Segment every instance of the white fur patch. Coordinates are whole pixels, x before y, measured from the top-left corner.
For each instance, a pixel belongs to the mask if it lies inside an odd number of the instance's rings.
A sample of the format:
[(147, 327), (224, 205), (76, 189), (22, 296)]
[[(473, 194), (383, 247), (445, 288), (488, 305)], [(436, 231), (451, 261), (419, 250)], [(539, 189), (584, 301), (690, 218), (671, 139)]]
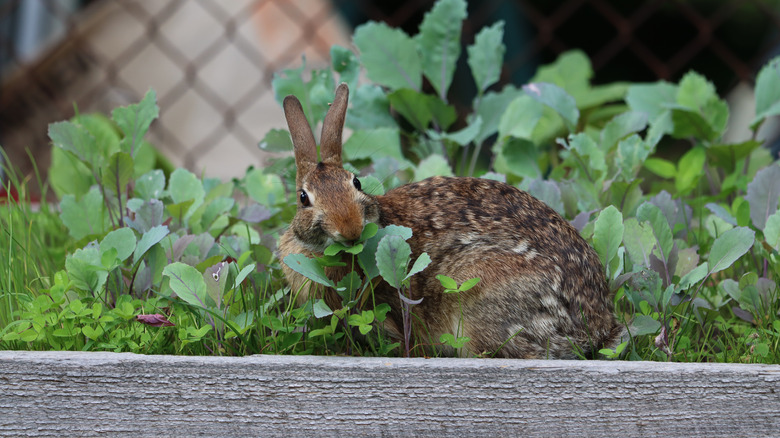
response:
[(513, 250), (513, 252), (518, 253), (516, 254), (522, 255), (528, 251), (528, 242), (526, 241), (521, 241)]

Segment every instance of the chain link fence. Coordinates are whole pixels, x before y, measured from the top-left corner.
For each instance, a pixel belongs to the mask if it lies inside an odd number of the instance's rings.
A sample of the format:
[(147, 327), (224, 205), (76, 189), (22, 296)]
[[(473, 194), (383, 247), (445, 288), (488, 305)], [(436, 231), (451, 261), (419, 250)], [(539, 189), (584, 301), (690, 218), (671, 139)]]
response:
[[(71, 117), (75, 112), (104, 111), (139, 100), (149, 87), (156, 89), (162, 116), (153, 126), (151, 141), (175, 163), (198, 173), (227, 178), (242, 175), (247, 165), (262, 165), (263, 156), (256, 144), (270, 128), (284, 126), (284, 118), (271, 90), (272, 75), (280, 69), (300, 66), (304, 54), (307, 68), (327, 65), (331, 44), (349, 45), (352, 28), (368, 20), (380, 20), (413, 34), (433, 1), (361, 0), (118, 0), (0, 0), (0, 143), (14, 164), (29, 172), (31, 167), (26, 148), (44, 168), (48, 160), (47, 123)], [(692, 68), (711, 78), (722, 95), (743, 83), (751, 84), (758, 67), (780, 48), (780, 0), (650, 0), (631, 2), (620, 0), (470, 0), (469, 17), (463, 28), (463, 44), (470, 44), (481, 27), (504, 19), (507, 54), (501, 82), (525, 82), (540, 64), (551, 62), (559, 53), (578, 47), (592, 58), (596, 82), (676, 80)], [(456, 79), (453, 93), (471, 86), (469, 78)]]

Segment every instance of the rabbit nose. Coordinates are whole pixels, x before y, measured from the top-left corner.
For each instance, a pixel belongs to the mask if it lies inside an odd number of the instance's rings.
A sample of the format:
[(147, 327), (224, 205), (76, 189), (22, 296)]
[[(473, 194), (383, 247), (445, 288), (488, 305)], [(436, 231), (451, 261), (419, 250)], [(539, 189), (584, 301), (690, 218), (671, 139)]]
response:
[(362, 225), (358, 227), (350, 227), (342, 231), (341, 236), (344, 242), (352, 246), (359, 238), (362, 233)]

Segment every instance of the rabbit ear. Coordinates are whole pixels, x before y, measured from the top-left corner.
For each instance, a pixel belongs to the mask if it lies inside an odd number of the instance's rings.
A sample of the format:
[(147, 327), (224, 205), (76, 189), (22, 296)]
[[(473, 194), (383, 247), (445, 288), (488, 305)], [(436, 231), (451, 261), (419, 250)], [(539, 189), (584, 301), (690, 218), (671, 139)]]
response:
[(312, 167), (316, 165), (317, 161), (317, 151), (314, 137), (299, 100), (294, 95), (288, 95), (284, 100), (283, 105), (286, 118), (294, 146), (295, 161), (298, 169), (297, 178), (299, 184), (302, 176), (309, 172)]
[(323, 162), (327, 164), (342, 166), (342, 133), (347, 109), (349, 90), (346, 83), (341, 83), (336, 90), (334, 100), (324, 119), (321, 137), (321, 145), (320, 150)]

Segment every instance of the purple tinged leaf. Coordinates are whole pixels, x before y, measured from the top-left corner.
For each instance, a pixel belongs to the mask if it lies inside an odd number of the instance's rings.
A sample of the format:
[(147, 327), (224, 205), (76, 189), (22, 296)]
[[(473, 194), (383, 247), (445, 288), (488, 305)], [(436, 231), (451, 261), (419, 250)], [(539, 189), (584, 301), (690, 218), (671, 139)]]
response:
[(133, 219), (126, 218), (126, 221), (130, 227), (142, 234), (157, 226), (162, 225), (163, 219), (163, 213), (164, 207), (162, 202), (157, 199), (151, 199), (144, 202), (135, 212)]
[(147, 291), (152, 287), (153, 274), (152, 270), (144, 263), (142, 263), (140, 268), (139, 268), (133, 281), (133, 292), (138, 296), (140, 296)]
[(561, 191), (555, 181), (539, 179), (534, 179), (530, 184), (528, 188), (528, 193), (540, 200), (560, 214), (565, 214)]
[(405, 296), (399, 291), (398, 293), (400, 300), (410, 306), (416, 305), (421, 303), (422, 302), (424, 298), (419, 298), (421, 299), (415, 300), (411, 299)]
[(180, 261), (185, 250), (190, 243), (194, 240), (195, 236), (190, 234), (186, 234), (175, 241), (172, 246), (172, 252), (170, 255), (171, 261), (174, 262)]
[(780, 197), (780, 166), (773, 164), (759, 171), (752, 182), (748, 185), (745, 199), (749, 201), (750, 205), (750, 215), (754, 226), (758, 229), (764, 231), (768, 217), (777, 211)]
[(174, 324), (167, 319), (164, 315), (160, 314), (150, 314), (148, 315), (137, 315), (136, 318), (137, 321), (144, 324), (155, 327), (174, 326)]
[(734, 314), (734, 315), (743, 320), (750, 323), (755, 323), (753, 316), (750, 312), (744, 310), (738, 307), (735, 306), (731, 308), (731, 309)]
[(577, 231), (581, 232), (588, 223), (591, 215), (598, 210), (591, 210), (589, 211), (584, 211), (580, 213), (570, 222), (572, 226), (574, 226)]
[(734, 226), (738, 225), (736, 218), (728, 211), (720, 205), (713, 203), (709, 203), (704, 206), (709, 210), (715, 215), (726, 222)]
[(203, 276), (205, 282), (208, 295), (214, 302), (217, 308), (221, 308), (222, 299), (227, 281), (228, 272), (227, 263), (223, 261), (205, 269)]
[(272, 216), (269, 210), (263, 206), (257, 203), (253, 203), (241, 209), (239, 213), (238, 218), (246, 222), (251, 223), (258, 223), (268, 219)]
[(660, 208), (666, 218), (671, 230), (676, 223), (678, 207), (677, 206), (669, 193), (663, 190), (655, 196), (649, 199), (650, 203)]

